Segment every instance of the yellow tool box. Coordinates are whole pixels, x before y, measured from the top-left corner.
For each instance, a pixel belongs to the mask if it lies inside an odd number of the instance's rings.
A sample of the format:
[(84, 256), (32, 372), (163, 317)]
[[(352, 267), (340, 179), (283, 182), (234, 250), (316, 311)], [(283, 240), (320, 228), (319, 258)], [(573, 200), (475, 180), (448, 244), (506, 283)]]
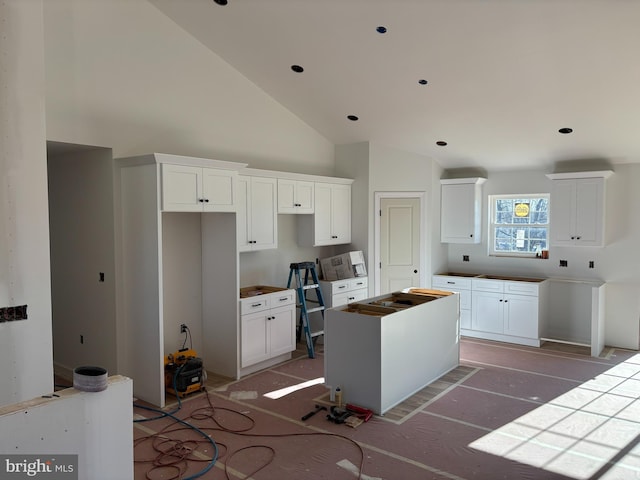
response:
[(205, 378), (202, 359), (198, 357), (194, 349), (182, 349), (172, 354), (165, 356), (165, 392), (182, 397), (194, 392), (201, 391), (204, 387)]

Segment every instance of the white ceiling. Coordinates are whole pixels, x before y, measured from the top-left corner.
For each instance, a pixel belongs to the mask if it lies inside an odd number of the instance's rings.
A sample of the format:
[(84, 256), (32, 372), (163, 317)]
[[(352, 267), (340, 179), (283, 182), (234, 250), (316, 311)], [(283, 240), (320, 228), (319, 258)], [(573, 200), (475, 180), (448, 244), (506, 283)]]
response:
[[(492, 170), (553, 167), (555, 163), (571, 160), (601, 160), (611, 163), (640, 163), (640, 0), (231, 0), (223, 7), (211, 0), (150, 0), (154, 5), (298, 117), (336, 144), (369, 141), (432, 157), (446, 168), (477, 167)], [(557, 131), (565, 126), (575, 130), (564, 136)], [(291, 65), (302, 65), (304, 73), (293, 73)], [(377, 26), (387, 27), (387, 34), (376, 33)], [(358, 115), (359, 121), (349, 121), (346, 115)], [(449, 143), (444, 147), (435, 145), (440, 139)], [(427, 79), (428, 85), (419, 85), (419, 79)]]

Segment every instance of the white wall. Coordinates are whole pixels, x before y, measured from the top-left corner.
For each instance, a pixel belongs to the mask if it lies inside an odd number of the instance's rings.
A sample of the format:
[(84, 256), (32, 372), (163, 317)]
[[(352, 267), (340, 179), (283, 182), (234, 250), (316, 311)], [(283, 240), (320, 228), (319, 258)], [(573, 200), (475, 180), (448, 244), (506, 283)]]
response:
[[(45, 34), (47, 139), (81, 145), (100, 145), (112, 148), (114, 157), (160, 152), (249, 163), (249, 167), (322, 175), (334, 175), (334, 146), (180, 28), (146, 0), (107, 2), (96, 0), (57, 0), (45, 4)], [(297, 247), (295, 218), (280, 220), (280, 248), (276, 251), (243, 253), (240, 258), (241, 284), (264, 283), (286, 284), (289, 263), (332, 254), (332, 249), (306, 249)]]
[[(586, 247), (550, 247), (549, 259), (494, 257), (488, 256), (487, 235), (487, 196), (493, 194), (534, 193), (550, 193), (551, 181), (545, 177), (545, 171), (523, 171), (490, 173), (483, 189), (482, 243), (474, 245), (449, 244), (448, 269), (455, 271), (549, 277), (561, 277), (590, 280), (601, 280), (607, 283), (606, 294), (605, 341), (608, 346), (637, 349), (639, 344), (640, 293), (640, 252), (637, 247), (640, 243), (640, 217), (634, 207), (640, 203), (640, 193), (636, 187), (640, 179), (640, 165), (625, 164), (614, 166), (615, 173), (606, 182), (606, 227), (608, 242), (604, 248)], [(559, 267), (559, 259), (568, 260), (568, 267)], [(595, 263), (595, 269), (589, 269), (587, 263), (592, 259)], [(470, 262), (462, 262), (462, 255), (470, 255)]]
[(0, 24), (3, 28), (0, 49), (0, 307), (28, 304), (28, 320), (0, 323), (0, 405), (17, 402), (53, 391), (51, 309), (46, 162), (44, 110), (45, 103), (44, 92), (43, 22), (41, 1), (6, 0), (0, 3)]
[(333, 174), (333, 145), (180, 28), (146, 0), (111, 1), (97, 0), (58, 0), (45, 3), (46, 116), (48, 140), (111, 147), (116, 158), (154, 152), (168, 153), (249, 163), (250, 167), (326, 175)]
[[(374, 251), (373, 239), (369, 234), (369, 224), (372, 220), (373, 200), (369, 188), (370, 171), (369, 160), (369, 142), (363, 142), (354, 144), (336, 146), (336, 173), (341, 176), (354, 179), (352, 186), (352, 242), (350, 246), (345, 246), (339, 253), (343, 253), (352, 250), (362, 250), (368, 264), (367, 271), (372, 273)], [(373, 282), (369, 282), (371, 294), (373, 291)]]
[[(429, 273), (433, 271), (432, 263), (439, 260), (432, 255), (434, 246), (439, 234), (439, 229), (436, 225), (439, 217), (431, 201), (435, 189), (439, 188), (439, 178), (434, 178), (434, 160), (428, 157), (380, 145), (371, 144), (370, 155), (370, 198), (375, 192), (394, 191), (425, 191), (425, 207), (422, 213), (425, 233), (426, 233), (425, 246), (426, 252), (423, 269)], [(374, 232), (370, 230), (370, 236)], [(430, 278), (427, 273), (426, 278)]]
[(240, 252), (239, 258), (241, 286), (260, 285), (269, 285), (283, 287), (287, 285), (290, 264), (295, 262), (314, 261), (318, 258), (325, 258), (333, 255), (336, 248), (344, 247), (300, 247), (297, 242), (298, 222), (299, 215), (293, 214), (278, 214), (278, 248), (274, 249), (252, 252)]
[[(112, 155), (110, 149), (91, 149), (71, 153), (49, 154), (48, 163), (50, 244), (51, 248), (52, 308), (53, 320), (54, 360), (56, 373), (71, 379), (73, 368), (80, 365), (99, 365), (111, 372), (116, 372), (117, 361), (116, 354), (114, 224), (113, 179)], [(104, 273), (104, 282), (100, 281), (100, 273)]]
[[(351, 246), (366, 252), (367, 267), (370, 279), (373, 279), (375, 268), (374, 256), (375, 216), (375, 192), (425, 192), (425, 207), (422, 215), (426, 233), (424, 257), (424, 270), (428, 279), (433, 268), (431, 263), (441, 264), (445, 255), (439, 255), (442, 249), (439, 243), (439, 232), (438, 215), (434, 211), (434, 195), (439, 196), (439, 166), (430, 158), (386, 146), (365, 142), (357, 144), (336, 146), (336, 168), (341, 174), (355, 179), (352, 194), (354, 205), (352, 215), (356, 232)], [(373, 280), (369, 284), (370, 293), (374, 291)]]

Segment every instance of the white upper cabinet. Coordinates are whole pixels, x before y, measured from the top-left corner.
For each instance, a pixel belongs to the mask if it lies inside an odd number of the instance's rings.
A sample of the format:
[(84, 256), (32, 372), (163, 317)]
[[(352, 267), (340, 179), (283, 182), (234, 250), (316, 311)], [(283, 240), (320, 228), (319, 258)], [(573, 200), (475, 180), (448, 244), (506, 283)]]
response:
[(163, 163), (161, 167), (162, 173), (162, 211), (207, 212), (235, 212), (235, 203), (237, 172), (233, 170), (229, 170), (195, 166)]
[(550, 228), (551, 236), (550, 245), (555, 246), (584, 246), (599, 247), (604, 246), (605, 241), (604, 228), (605, 179), (613, 172), (603, 171), (601, 172), (586, 172), (555, 174), (548, 174), (548, 178), (552, 179)]
[(285, 214), (310, 214), (314, 213), (314, 182), (279, 178), (278, 181), (278, 213)]
[(242, 175), (238, 176), (237, 217), (238, 248), (240, 252), (256, 250), (260, 250), (277, 248), (277, 180), (273, 178), (248, 176)]
[(315, 183), (314, 199), (315, 203), (315, 212), (313, 216), (299, 217), (298, 228), (298, 244), (305, 246), (318, 246), (344, 244), (351, 243), (351, 184)]
[(441, 179), (441, 243), (479, 243), (481, 239), (481, 207), (482, 203), (481, 186), (487, 179), (479, 177), (472, 178), (448, 179)]

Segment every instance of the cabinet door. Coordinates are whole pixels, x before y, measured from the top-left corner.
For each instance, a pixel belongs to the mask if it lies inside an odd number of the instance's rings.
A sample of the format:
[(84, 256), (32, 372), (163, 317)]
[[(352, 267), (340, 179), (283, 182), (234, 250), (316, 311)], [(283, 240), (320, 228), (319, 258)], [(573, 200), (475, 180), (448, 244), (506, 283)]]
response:
[(271, 311), (265, 311), (241, 316), (241, 367), (243, 368), (261, 361), (268, 359), (270, 355), (270, 348), (269, 344), (267, 315), (268, 317)]
[(551, 201), (551, 245), (600, 246), (604, 244), (603, 226), (604, 222), (604, 178), (585, 178), (583, 179), (568, 179), (554, 180)]
[(479, 187), (475, 184), (443, 184), (441, 187), (441, 241), (448, 243), (480, 243), (479, 216)]
[(315, 186), (314, 182), (302, 181), (296, 181), (296, 197), (297, 209), (296, 213), (305, 214), (310, 214), (314, 213), (314, 194)]
[(294, 180), (284, 179), (277, 179), (278, 191), (278, 213), (285, 213), (289, 214), (296, 213), (296, 194), (295, 196), (296, 183)]
[(498, 333), (502, 334), (504, 330), (503, 310), (504, 302), (502, 293), (477, 292), (472, 292), (472, 302), (473, 306), (472, 313), (472, 329), (485, 332)]
[(285, 179), (278, 179), (278, 213), (295, 214), (310, 214), (314, 212), (314, 182), (300, 181)]
[(589, 178), (576, 181), (576, 208), (575, 225), (576, 245), (589, 246), (603, 246), (603, 219), (604, 203), (603, 198), (604, 180), (601, 178)]
[(259, 250), (273, 248), (277, 248), (277, 182), (275, 178), (257, 177), (252, 177), (250, 189), (250, 230), (249, 237), (252, 244), (252, 250)]
[(274, 357), (284, 353), (288, 353), (296, 349), (295, 314), (295, 304), (289, 306), (271, 310), (267, 319), (269, 336), (270, 352), (270, 357)]
[(236, 172), (206, 168), (202, 168), (202, 189), (204, 201), (204, 211), (231, 212), (235, 211), (235, 194)]
[(162, 172), (162, 209), (165, 211), (202, 211), (203, 198), (201, 190), (202, 168), (198, 167), (164, 164), (161, 166)]
[(553, 184), (551, 200), (551, 215), (550, 219), (551, 225), (551, 244), (559, 246), (566, 245), (574, 245), (576, 225), (576, 185), (575, 180), (566, 179), (568, 180), (554, 180)]
[(331, 204), (332, 200), (332, 190), (330, 184), (317, 184), (315, 187), (315, 201), (314, 230), (315, 236), (314, 241), (314, 245), (329, 245), (333, 243), (332, 234), (332, 208)]
[(331, 213), (332, 217), (332, 233), (331, 237), (334, 244), (343, 244), (351, 242), (351, 185), (332, 185)]
[(368, 296), (368, 289), (359, 289), (334, 295), (332, 298), (331, 307), (337, 307), (346, 305), (350, 303), (357, 302), (366, 299)]
[(236, 211), (237, 239), (238, 248), (239, 252), (251, 250), (251, 244), (249, 243), (250, 225), (249, 219), (250, 197), (250, 178), (245, 176), (239, 176), (237, 180)]
[(538, 318), (538, 297), (519, 295), (505, 295), (504, 300), (505, 317), (504, 326), (504, 334), (536, 339), (539, 339)]
[(237, 232), (238, 248), (240, 252), (273, 248), (277, 248), (277, 205), (276, 196), (277, 184), (276, 179), (263, 177), (250, 177), (240, 175), (237, 181)]
[(462, 309), (461, 307), (460, 312), (460, 328), (468, 330), (472, 328), (472, 316), (471, 314), (472, 310), (470, 309)]

